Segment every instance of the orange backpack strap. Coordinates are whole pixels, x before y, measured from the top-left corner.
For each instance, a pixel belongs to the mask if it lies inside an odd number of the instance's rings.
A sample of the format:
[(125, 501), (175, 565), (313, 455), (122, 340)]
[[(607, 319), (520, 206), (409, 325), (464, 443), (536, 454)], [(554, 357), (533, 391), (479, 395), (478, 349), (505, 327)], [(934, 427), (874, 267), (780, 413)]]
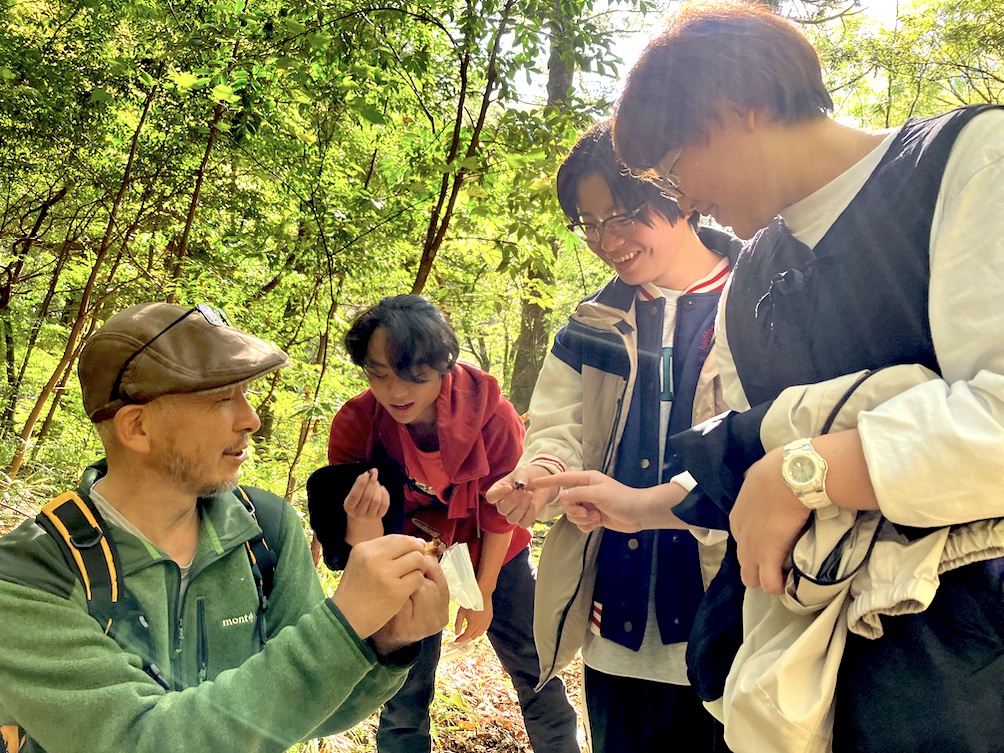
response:
[(105, 532), (107, 525), (85, 492), (72, 491), (62, 494), (44, 506), (35, 521), (52, 536), (58, 544), (69, 567), (76, 572), (85, 592), (89, 612), (98, 622), (105, 634), (115, 639), (118, 631), (126, 631), (145, 644), (144, 670), (165, 689), (170, 689), (169, 684), (156, 665), (147, 660), (153, 653), (153, 642), (148, 622), (138, 602), (127, 592), (121, 580), (121, 566), (114, 542)]
[[(104, 522), (95, 508), (74, 491), (58, 496), (43, 507), (36, 520), (42, 527), (60, 543), (65, 557), (76, 571), (85, 591), (88, 602), (89, 610), (92, 614), (109, 612), (120, 599), (119, 571), (117, 554), (110, 539), (104, 535)], [(103, 626), (107, 634), (109, 626)]]
[(16, 725), (0, 726), (0, 753), (19, 753), (25, 745), (26, 737), (22, 728)]

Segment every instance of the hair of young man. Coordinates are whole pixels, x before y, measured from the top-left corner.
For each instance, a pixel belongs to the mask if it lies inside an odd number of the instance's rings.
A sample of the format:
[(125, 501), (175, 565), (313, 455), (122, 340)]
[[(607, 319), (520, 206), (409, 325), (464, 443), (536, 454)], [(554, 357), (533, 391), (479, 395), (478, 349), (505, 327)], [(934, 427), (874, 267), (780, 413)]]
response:
[[(597, 175), (607, 186), (615, 202), (627, 213), (648, 202), (650, 208), (639, 215), (638, 220), (648, 226), (652, 225), (653, 213), (661, 216), (673, 226), (682, 216), (675, 201), (667, 197), (654, 185), (630, 176), (625, 165), (618, 159), (614, 151), (612, 136), (612, 120), (598, 122), (582, 134), (559, 168), (556, 179), (556, 188), (560, 207), (572, 223), (582, 219), (578, 202), (578, 188), (581, 181), (591, 175)], [(693, 211), (690, 216), (690, 224), (696, 230), (700, 217), (699, 213)]]
[(369, 365), (367, 355), (370, 340), (377, 328), (383, 328), (386, 334), (387, 364), (398, 376), (409, 381), (417, 381), (414, 370), (427, 366), (444, 375), (452, 369), (459, 355), (459, 345), (456, 335), (439, 310), (427, 300), (418, 295), (399, 295), (385, 298), (357, 317), (345, 336), (345, 345), (353, 364), (365, 368)]
[(771, 11), (768, 5), (730, 0), (700, 0), (680, 4), (661, 33), (650, 42), (629, 74), (615, 112), (614, 141), (619, 157), (636, 172), (654, 168), (667, 153), (688, 144), (706, 143), (711, 125), (719, 122), (719, 108), (723, 99), (749, 110), (764, 112), (776, 122), (793, 123), (822, 117), (834, 107), (823, 81), (818, 52), (792, 23)]

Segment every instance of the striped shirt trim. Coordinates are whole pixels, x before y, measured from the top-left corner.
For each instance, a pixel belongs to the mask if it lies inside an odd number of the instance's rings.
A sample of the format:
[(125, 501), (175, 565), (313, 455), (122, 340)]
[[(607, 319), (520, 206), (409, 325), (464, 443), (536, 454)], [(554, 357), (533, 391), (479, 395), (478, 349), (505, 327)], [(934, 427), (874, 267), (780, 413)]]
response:
[(555, 458), (544, 456), (536, 456), (530, 460), (530, 464), (541, 466), (552, 472), (562, 473), (567, 471), (566, 466), (559, 460)]
[(723, 289), (728, 278), (729, 272), (728, 260), (723, 258), (715, 268), (704, 278), (693, 283), (685, 292), (688, 293), (702, 293), (719, 291)]
[(593, 602), (590, 618), (590, 623), (597, 631), (601, 628), (602, 616), (602, 605), (597, 602)]
[[(727, 258), (722, 258), (708, 274), (690, 285), (682, 292), (685, 294), (714, 292), (721, 291), (726, 284), (730, 271)], [(646, 301), (650, 301), (660, 298), (665, 298), (664, 291), (652, 282), (637, 285), (637, 298)]]

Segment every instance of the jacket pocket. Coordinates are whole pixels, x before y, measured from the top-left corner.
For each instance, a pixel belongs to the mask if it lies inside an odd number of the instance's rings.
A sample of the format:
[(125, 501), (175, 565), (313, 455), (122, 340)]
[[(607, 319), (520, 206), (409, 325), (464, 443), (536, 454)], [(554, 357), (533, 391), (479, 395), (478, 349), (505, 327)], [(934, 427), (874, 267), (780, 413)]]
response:
[(618, 444), (623, 427), (622, 415), (625, 410), (625, 399), (629, 399), (628, 390), (628, 380), (621, 376), (605, 372), (591, 367), (582, 366), (582, 395), (589, 395), (589, 406), (583, 405), (582, 426), (583, 468), (607, 471), (613, 466), (613, 450)]

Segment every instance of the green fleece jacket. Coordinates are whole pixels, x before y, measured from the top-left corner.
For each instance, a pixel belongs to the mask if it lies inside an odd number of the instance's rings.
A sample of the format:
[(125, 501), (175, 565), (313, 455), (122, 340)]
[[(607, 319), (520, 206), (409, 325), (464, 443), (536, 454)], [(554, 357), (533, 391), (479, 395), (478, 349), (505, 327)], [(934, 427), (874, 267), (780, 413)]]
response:
[(32, 520), (0, 539), (0, 724), (19, 723), (30, 735), (26, 751), (163, 753), (196, 751), (260, 753), (284, 751), (299, 741), (335, 733), (368, 716), (402, 685), (408, 668), (383, 662), (356, 634), (320, 586), (297, 513), (285, 502), (281, 552), (265, 617), (268, 641), (262, 651), (257, 624), (259, 601), (244, 542), (261, 531), (234, 494), (222, 494), (201, 502), (203, 526), (184, 599), (179, 601), (180, 570), (164, 553), (116, 527), (108, 526), (120, 554), (126, 587), (138, 600), (150, 622), (156, 656), (146, 658), (161, 669), (172, 689), (167, 692), (144, 671), (139, 646), (121, 646), (105, 635), (87, 609), (82, 585), (65, 562), (56, 542)]

